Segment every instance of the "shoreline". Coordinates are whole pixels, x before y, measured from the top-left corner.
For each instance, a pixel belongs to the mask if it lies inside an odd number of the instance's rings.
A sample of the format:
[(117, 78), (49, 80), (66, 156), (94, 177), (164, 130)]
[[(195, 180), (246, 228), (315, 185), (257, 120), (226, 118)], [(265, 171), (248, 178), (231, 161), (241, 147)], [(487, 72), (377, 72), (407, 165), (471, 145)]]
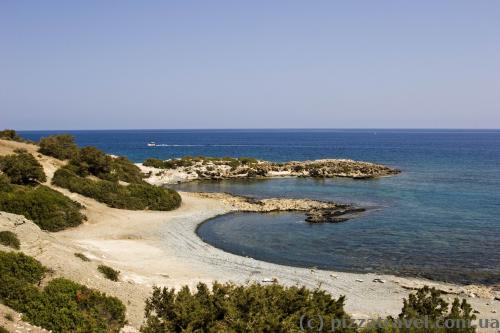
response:
[[(149, 295), (153, 285), (165, 286), (178, 289), (184, 285), (195, 287), (198, 282), (210, 283), (217, 281), (241, 284), (254, 282), (266, 284), (275, 279), (284, 285), (304, 285), (310, 288), (320, 287), (336, 297), (346, 295), (346, 310), (355, 318), (373, 318), (398, 314), (402, 306), (402, 299), (410, 293), (411, 289), (427, 285), (446, 291), (450, 300), (456, 295), (467, 299), (485, 318), (494, 317), (493, 311), (500, 312), (500, 302), (494, 300), (498, 293), (485, 286), (465, 286), (421, 279), (382, 274), (337, 272), (329, 270), (311, 269), (275, 264), (233, 254), (205, 243), (196, 233), (196, 228), (208, 219), (238, 210), (216, 199), (202, 198), (182, 191), (183, 205), (177, 210), (168, 212), (134, 211), (114, 209), (73, 193), (69, 194), (72, 198), (85, 204), (89, 220), (81, 226), (56, 233), (47, 233), (39, 230), (33, 223), (28, 221), (16, 226), (15, 221), (23, 218), (12, 214), (0, 213), (0, 224), (16, 231), (21, 237), (22, 251), (54, 269), (54, 274), (70, 278), (118, 297), (127, 304), (127, 317), (133, 327), (139, 327), (143, 318), (144, 301)], [(120, 282), (112, 282), (103, 278), (94, 268), (101, 262), (122, 271)], [(91, 263), (85, 263), (74, 257), (74, 252), (82, 252), (91, 259)]]
[(176, 159), (165, 160), (149, 159), (141, 163), (135, 163), (147, 177), (146, 181), (151, 184), (160, 186), (171, 184), (176, 184), (198, 180), (252, 179), (267, 179), (292, 177), (299, 178), (349, 178), (357, 180), (372, 179), (400, 174), (401, 170), (391, 167), (374, 163), (349, 159), (324, 159), (300, 161), (291, 161), (280, 163), (250, 158), (224, 158), (202, 157), (185, 157)]
[[(153, 285), (164, 286), (178, 289), (185, 284), (192, 288), (199, 282), (210, 284), (215, 281), (243, 284), (254, 282), (264, 284), (271, 283), (275, 280), (284, 285), (302, 285), (312, 289), (321, 288), (336, 297), (346, 295), (345, 309), (354, 318), (366, 319), (397, 315), (402, 307), (402, 300), (414, 289), (426, 285), (435, 287), (446, 292), (445, 298), (449, 303), (455, 296), (466, 299), (479, 313), (478, 318), (494, 318), (500, 311), (500, 292), (486, 286), (476, 285), (461, 285), (427, 280), (422, 278), (400, 277), (388, 274), (339, 272), (330, 270), (312, 269), (275, 264), (233, 254), (206, 243), (197, 235), (196, 230), (199, 225), (218, 215), (234, 212), (240, 209), (229, 201), (216, 197), (209, 198), (186, 192), (180, 192), (183, 202), (180, 208), (172, 211), (135, 211), (111, 208), (94, 200), (50, 184), (50, 179), (61, 162), (46, 156), (35, 155), (43, 166), (48, 176), (47, 185), (83, 205), (88, 220), (80, 226), (55, 233), (46, 232), (22, 216), (0, 212), (0, 228), (16, 232), (21, 242), (21, 251), (35, 258), (52, 270), (48, 278), (65, 277), (121, 299), (127, 307), (127, 319), (132, 327), (139, 328), (143, 320), (145, 300), (151, 295)], [(104, 278), (97, 270), (98, 264), (106, 264), (121, 272), (119, 282), (113, 282)], [(35, 152), (34, 147), (12, 143), (6, 150), (10, 151), (21, 146)], [(75, 257), (74, 253), (82, 253), (90, 258), (91, 262), (85, 262)], [(10, 250), (0, 245), (0, 250)], [(224, 194), (215, 193), (210, 195), (220, 196)]]

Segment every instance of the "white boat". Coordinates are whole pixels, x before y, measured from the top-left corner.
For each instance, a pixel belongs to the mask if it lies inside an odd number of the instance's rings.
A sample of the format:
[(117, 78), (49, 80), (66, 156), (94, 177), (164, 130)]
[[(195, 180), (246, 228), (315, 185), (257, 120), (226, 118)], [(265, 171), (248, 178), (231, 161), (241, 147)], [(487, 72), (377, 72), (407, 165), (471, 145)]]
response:
[(151, 142), (147, 143), (147, 146), (151, 147), (155, 147), (156, 145), (156, 143), (154, 142)]

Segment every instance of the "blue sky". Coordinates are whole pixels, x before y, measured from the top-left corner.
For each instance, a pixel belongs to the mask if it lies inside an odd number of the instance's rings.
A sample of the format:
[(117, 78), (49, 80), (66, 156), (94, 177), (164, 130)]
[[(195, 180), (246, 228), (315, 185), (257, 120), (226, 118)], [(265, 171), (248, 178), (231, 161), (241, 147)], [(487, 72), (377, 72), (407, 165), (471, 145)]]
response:
[(43, 1), (1, 0), (0, 5), (0, 127), (21, 129), (189, 128), (500, 128), (500, 1), (149, 1)]

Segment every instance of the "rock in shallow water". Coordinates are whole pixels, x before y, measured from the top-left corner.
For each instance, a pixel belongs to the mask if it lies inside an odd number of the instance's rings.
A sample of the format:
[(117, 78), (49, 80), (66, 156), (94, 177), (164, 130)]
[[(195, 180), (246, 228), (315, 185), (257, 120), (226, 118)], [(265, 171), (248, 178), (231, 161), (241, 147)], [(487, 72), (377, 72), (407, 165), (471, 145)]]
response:
[(363, 208), (351, 208), (339, 209), (333, 208), (335, 209), (313, 209), (307, 212), (305, 221), (311, 223), (337, 223), (346, 221), (352, 218), (352, 214), (363, 212), (366, 210)]

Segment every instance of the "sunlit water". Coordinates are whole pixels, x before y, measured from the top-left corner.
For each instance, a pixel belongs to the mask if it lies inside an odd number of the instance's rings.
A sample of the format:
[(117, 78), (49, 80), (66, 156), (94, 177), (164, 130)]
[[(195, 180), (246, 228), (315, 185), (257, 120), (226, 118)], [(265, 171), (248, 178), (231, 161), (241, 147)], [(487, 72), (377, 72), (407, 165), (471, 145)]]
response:
[[(401, 168), (403, 173), (393, 177), (371, 180), (325, 179), (277, 179), (257, 181), (196, 182), (175, 186), (179, 189), (191, 191), (221, 191), (258, 197), (281, 197), (312, 198), (358, 204), (371, 208), (359, 217), (344, 223), (313, 225), (305, 223), (303, 214), (291, 213), (269, 214), (236, 213), (215, 218), (200, 226), (197, 233), (207, 242), (230, 252), (277, 263), (358, 272), (378, 272), (415, 275), (456, 282), (498, 284), (500, 279), (500, 131), (395, 131), (373, 130), (351, 131), (193, 131), (159, 131), (81, 131), (73, 133), (80, 145), (95, 145), (110, 153), (125, 155), (136, 162), (149, 157), (168, 158), (189, 155), (230, 156), (248, 156), (277, 161), (329, 158), (349, 158), (378, 162)], [(36, 139), (49, 133), (23, 132), (23, 136)], [(146, 147), (148, 141), (154, 141), (162, 147)]]

